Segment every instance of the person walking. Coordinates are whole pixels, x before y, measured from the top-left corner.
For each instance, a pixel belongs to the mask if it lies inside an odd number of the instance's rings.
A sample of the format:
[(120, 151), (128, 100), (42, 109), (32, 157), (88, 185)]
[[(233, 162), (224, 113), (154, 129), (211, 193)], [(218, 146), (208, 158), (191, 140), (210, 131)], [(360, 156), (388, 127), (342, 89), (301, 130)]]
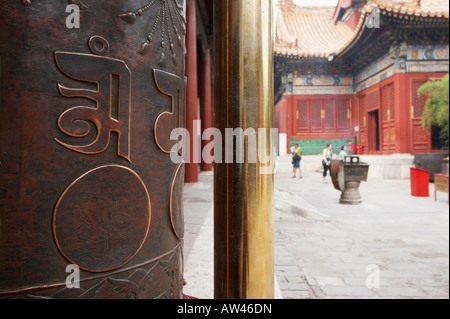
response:
[(331, 172), (332, 152), (332, 144), (330, 143), (328, 143), (326, 148), (323, 151), (323, 156), (322, 163), (324, 171), (323, 172), (323, 181), (326, 182), (326, 178), (328, 171), (330, 172), (330, 176), (331, 176)]
[(298, 169), (300, 179), (302, 179), (302, 172), (300, 166), (301, 156), (301, 152), (302, 150), (298, 143), (295, 143), (291, 151), (292, 152), (293, 160), (292, 165), (293, 163), (293, 172), (294, 174), (292, 178), (296, 178), (296, 172)]

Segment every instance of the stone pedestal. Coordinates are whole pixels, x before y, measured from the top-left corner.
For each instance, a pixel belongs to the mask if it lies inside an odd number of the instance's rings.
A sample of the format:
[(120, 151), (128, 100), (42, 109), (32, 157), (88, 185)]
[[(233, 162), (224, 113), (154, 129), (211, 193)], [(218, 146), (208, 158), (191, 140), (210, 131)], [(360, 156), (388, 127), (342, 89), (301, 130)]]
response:
[(343, 192), (341, 194), (340, 203), (342, 204), (346, 204), (357, 205), (362, 203), (362, 198), (359, 189), (361, 182), (359, 181), (346, 181), (345, 184), (345, 188)]
[(343, 204), (357, 205), (362, 203), (362, 199), (359, 188), (362, 181), (367, 181), (369, 168), (368, 164), (359, 162), (359, 157), (351, 156), (352, 157), (347, 157), (345, 161), (333, 161), (331, 171), (333, 183), (336, 189), (342, 192), (341, 194), (340, 203)]

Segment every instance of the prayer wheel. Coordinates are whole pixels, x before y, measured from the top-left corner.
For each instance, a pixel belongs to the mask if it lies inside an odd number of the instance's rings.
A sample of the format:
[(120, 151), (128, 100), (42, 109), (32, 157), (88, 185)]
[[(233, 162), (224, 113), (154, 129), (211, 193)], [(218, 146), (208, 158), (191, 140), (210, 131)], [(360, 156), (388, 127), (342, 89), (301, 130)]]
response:
[(182, 243), (184, 232), (182, 198), (184, 175), (184, 163), (174, 163), (170, 157), (174, 143), (170, 138), (171, 130), (185, 126), (185, 39), (186, 25), (184, 0), (94, 0), (41, 1), (37, 0), (3, 1), (0, 13), (0, 75), (1, 79), (0, 112), (0, 298), (182, 298), (183, 274)]

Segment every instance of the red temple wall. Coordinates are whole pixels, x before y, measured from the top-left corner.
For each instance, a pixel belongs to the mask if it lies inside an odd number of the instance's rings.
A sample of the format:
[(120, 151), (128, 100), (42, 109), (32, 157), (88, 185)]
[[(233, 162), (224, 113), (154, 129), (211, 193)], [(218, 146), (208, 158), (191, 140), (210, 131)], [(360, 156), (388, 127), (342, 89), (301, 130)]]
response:
[[(419, 153), (437, 151), (432, 149), (431, 135), (421, 127), (421, 118), (426, 101), (426, 97), (418, 97), (416, 92), (419, 87), (429, 80), (442, 78), (446, 73), (398, 73), (354, 95), (287, 95), (275, 108), (275, 121), (280, 133), (287, 133), (287, 149), (289, 151), (291, 140), (346, 140), (352, 140), (357, 136), (358, 143), (363, 146), (365, 154), (382, 154), (387, 155), (397, 153)], [(348, 111), (347, 120), (344, 115), (346, 107)], [(357, 125), (360, 130), (359, 134), (354, 131)]]

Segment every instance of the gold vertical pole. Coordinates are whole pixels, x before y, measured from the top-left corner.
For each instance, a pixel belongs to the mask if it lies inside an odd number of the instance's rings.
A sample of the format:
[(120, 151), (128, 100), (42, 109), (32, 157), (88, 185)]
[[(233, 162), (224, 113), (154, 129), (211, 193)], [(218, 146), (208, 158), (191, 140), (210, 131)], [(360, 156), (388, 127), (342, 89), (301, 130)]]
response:
[[(261, 155), (271, 154), (270, 130), (273, 122), (273, 73), (272, 0), (214, 0), (214, 85), (215, 127), (219, 129), (225, 140), (227, 128), (253, 129), (257, 134), (259, 129), (266, 129), (266, 138), (261, 140), (261, 133), (256, 144), (257, 152), (256, 163), (250, 161), (251, 138), (246, 139), (245, 162), (239, 165), (235, 159), (232, 164), (215, 162), (214, 193), (215, 219), (214, 223), (215, 299), (270, 299), (274, 297), (273, 209), (273, 172), (267, 172), (261, 160)], [(234, 154), (239, 151), (234, 143)], [(226, 153), (224, 146), (222, 154)], [(227, 144), (224, 140), (223, 146)]]

